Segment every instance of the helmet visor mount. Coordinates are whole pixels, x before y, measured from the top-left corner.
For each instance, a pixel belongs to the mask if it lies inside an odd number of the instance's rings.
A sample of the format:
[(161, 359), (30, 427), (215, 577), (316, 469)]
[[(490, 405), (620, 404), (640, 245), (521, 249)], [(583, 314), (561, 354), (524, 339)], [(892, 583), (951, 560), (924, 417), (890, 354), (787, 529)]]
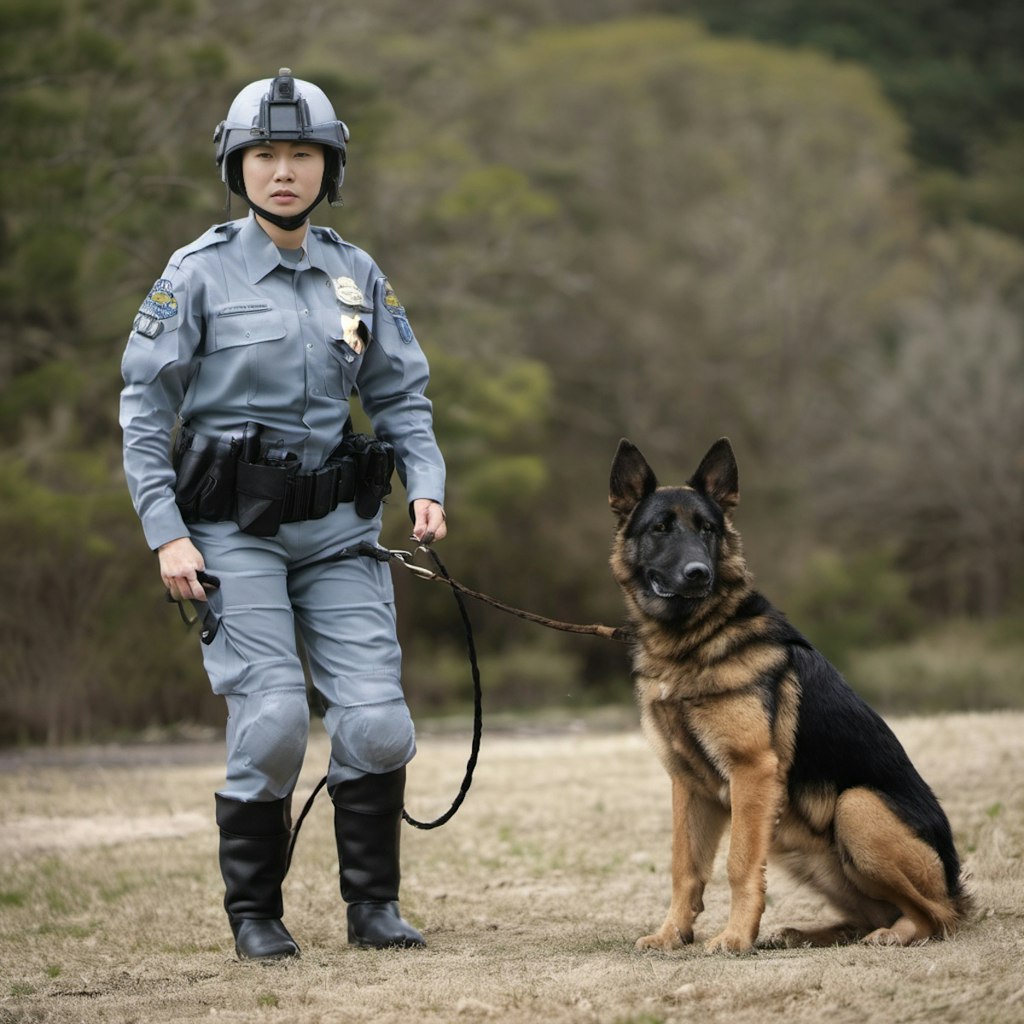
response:
[(281, 73), (272, 80), (270, 90), (261, 100), (258, 118), (252, 129), (252, 135), (262, 138), (286, 140), (302, 139), (310, 135), (311, 123), (309, 107), (305, 100), (296, 94), (295, 82), (286, 69), (281, 69)]

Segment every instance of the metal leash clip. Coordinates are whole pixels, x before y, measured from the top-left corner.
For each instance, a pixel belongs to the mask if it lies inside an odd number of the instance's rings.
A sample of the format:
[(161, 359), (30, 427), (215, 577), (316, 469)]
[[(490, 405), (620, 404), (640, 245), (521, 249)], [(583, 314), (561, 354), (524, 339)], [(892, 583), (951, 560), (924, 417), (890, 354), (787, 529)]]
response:
[(428, 552), (429, 548), (425, 545), (420, 545), (415, 552), (399, 549), (390, 550), (389, 555), (400, 564), (414, 575), (427, 580), (438, 578), (438, 573), (426, 567), (415, 564), (414, 560), (417, 553), (422, 552)]

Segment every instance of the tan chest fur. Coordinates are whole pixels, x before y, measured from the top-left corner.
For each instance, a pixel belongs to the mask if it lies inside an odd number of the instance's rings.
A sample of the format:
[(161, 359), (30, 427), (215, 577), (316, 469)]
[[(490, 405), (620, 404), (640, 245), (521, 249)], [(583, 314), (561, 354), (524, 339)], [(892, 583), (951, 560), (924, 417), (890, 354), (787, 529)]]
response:
[(767, 713), (763, 680), (783, 667), (785, 655), (778, 647), (753, 645), (741, 656), (709, 664), (697, 654), (682, 661), (656, 657), (642, 650), (635, 662), (635, 693), (645, 734), (664, 767), (672, 774), (685, 776), (707, 796), (728, 807), (730, 781), (735, 768), (759, 758), (770, 748), (778, 758), (781, 772), (785, 772), (792, 761), (800, 690), (794, 674), (786, 672), (773, 695), (774, 715)]

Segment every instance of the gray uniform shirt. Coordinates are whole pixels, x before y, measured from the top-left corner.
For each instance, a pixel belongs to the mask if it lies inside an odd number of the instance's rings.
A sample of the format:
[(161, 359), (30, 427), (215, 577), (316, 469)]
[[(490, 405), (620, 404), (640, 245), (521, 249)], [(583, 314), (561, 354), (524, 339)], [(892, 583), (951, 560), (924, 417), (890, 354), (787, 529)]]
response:
[[(189, 534), (174, 500), (175, 476), (170, 457), (170, 437), (178, 416), (195, 432), (211, 437), (239, 431), (246, 421), (261, 423), (265, 438), (297, 453), (306, 472), (319, 468), (341, 440), (352, 393), (356, 391), (378, 437), (394, 445), (398, 472), (410, 501), (425, 497), (443, 503), (445, 466), (433, 434), (432, 407), (425, 393), (429, 375), (427, 362), (393, 290), (369, 254), (342, 240), (331, 228), (309, 227), (301, 260), (288, 262), (252, 216), (214, 227), (190, 245), (176, 251), (136, 316), (123, 359), (120, 417), (124, 441), (124, 465), (130, 493), (151, 549)], [(370, 338), (361, 355), (345, 342), (341, 316), (359, 316)]]

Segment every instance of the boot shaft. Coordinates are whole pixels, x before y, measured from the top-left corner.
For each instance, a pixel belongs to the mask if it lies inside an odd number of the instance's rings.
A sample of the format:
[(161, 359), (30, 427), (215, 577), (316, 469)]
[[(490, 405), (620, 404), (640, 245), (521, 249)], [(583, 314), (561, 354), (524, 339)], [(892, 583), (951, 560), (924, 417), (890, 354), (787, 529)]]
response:
[(393, 772), (377, 775), (368, 775), (333, 786), (330, 793), (334, 806), (336, 839), (339, 857), (341, 894), (346, 903), (383, 902), (397, 901), (400, 883), (400, 837), (406, 772), (404, 767)]
[(245, 803), (225, 798), (217, 794), (216, 819), (220, 829), (219, 861), (226, 890), (224, 905), (233, 926), (240, 919), (280, 919), (283, 913), (281, 886), (285, 875), (289, 837), (289, 801), (281, 800), (262, 803)]

